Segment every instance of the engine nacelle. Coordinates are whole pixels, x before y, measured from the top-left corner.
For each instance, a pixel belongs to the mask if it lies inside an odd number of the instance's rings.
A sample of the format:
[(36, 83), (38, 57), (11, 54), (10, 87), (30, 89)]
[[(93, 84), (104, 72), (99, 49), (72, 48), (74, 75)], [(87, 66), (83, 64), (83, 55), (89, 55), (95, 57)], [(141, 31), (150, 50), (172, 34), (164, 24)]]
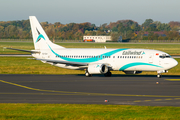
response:
[(89, 74), (104, 74), (108, 72), (108, 67), (104, 64), (91, 64), (88, 66), (88, 70)]
[(142, 71), (122, 71), (126, 74), (138, 74), (142, 73)]

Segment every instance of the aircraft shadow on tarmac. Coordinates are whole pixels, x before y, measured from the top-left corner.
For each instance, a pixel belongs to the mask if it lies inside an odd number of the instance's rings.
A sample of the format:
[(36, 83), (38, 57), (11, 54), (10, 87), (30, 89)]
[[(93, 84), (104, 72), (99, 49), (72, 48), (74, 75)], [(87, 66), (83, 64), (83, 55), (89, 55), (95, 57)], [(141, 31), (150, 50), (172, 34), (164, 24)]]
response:
[[(114, 74), (110, 77), (146, 77), (157, 78), (157, 76), (155, 75), (130, 75), (118, 74)], [(162, 78), (180, 78), (180, 75), (162, 75)], [(94, 74), (96, 75), (92, 75), (92, 77), (106, 77), (104, 75)], [(85, 75), (83, 74), (79, 74), (75, 76), (84, 76), (85, 78)]]

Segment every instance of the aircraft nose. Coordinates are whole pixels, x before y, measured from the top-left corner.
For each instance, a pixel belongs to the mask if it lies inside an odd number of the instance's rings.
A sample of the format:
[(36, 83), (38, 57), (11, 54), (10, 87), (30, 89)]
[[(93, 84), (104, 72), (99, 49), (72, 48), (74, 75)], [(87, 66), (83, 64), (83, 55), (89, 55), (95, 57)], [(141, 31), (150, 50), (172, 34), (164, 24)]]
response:
[(176, 67), (174, 66), (178, 65), (178, 63), (174, 58), (172, 62), (173, 67)]

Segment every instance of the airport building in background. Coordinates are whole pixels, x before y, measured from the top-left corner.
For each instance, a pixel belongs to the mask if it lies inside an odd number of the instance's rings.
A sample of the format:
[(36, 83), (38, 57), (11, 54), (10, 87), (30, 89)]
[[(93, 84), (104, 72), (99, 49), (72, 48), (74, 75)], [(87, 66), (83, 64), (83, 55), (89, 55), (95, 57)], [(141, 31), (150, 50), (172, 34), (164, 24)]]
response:
[(83, 42), (101, 42), (112, 41), (111, 38), (111, 36), (83, 36)]

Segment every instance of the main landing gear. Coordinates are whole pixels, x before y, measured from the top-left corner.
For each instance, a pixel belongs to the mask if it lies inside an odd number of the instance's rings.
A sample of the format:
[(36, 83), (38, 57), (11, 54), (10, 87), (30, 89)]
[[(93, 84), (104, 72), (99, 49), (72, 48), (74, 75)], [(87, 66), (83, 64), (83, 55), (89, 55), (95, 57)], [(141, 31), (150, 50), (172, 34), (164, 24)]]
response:
[(91, 77), (92, 75), (93, 74), (89, 74), (89, 73), (86, 69), (85, 74), (86, 77)]
[(109, 71), (103, 75), (106, 77), (111, 77), (112, 73)]
[[(112, 73), (109, 71), (103, 75), (106, 77), (111, 77)], [(85, 73), (86, 78), (87, 77), (91, 77), (93, 75), (91, 74), (86, 70)]]

